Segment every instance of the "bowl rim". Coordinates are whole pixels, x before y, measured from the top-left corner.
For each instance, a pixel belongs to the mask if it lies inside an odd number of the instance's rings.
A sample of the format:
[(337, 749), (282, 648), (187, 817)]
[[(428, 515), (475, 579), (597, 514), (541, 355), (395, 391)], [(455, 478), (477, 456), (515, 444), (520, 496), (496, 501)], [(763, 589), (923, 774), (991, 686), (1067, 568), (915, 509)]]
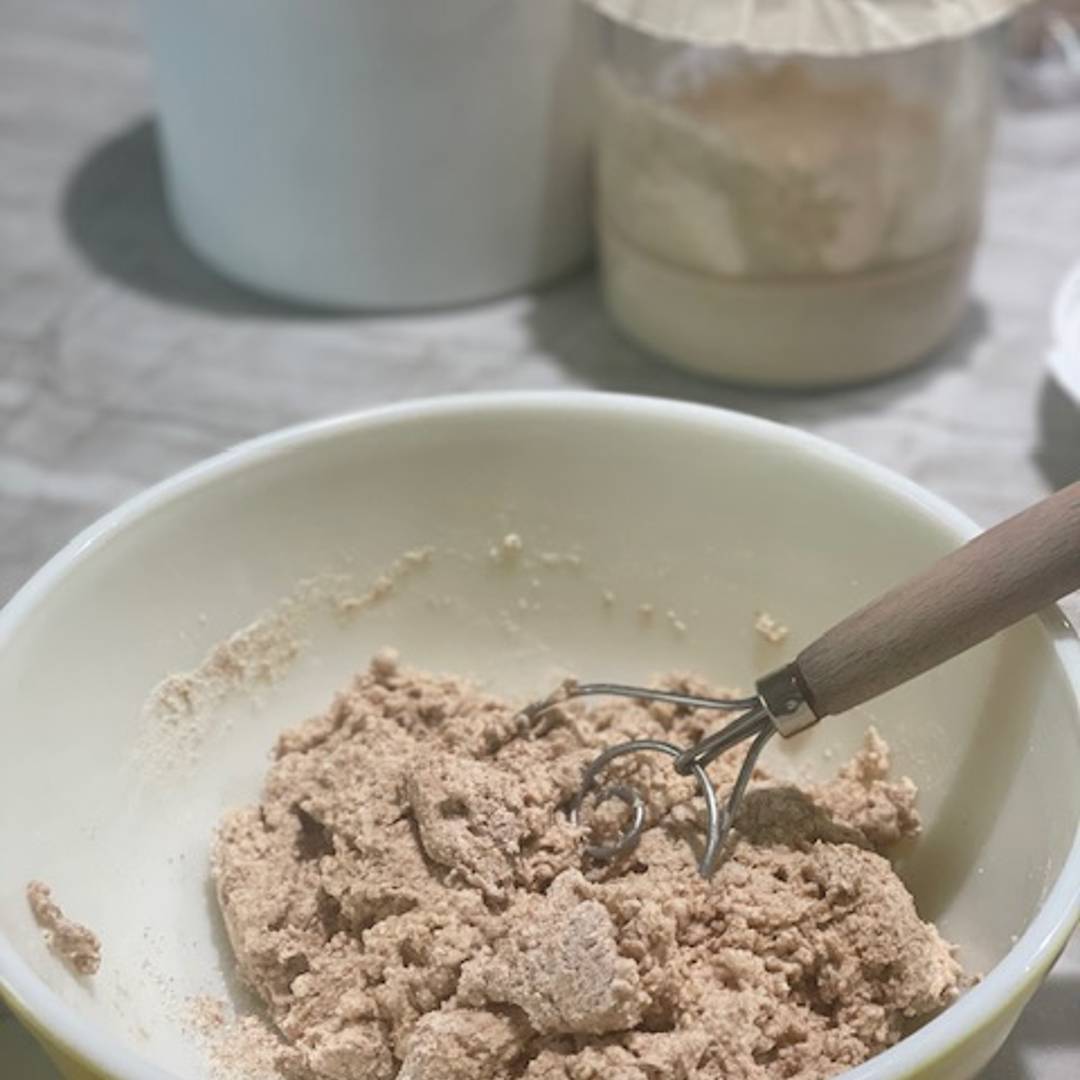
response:
[[(269, 462), (294, 450), (367, 429), (481, 415), (571, 413), (609, 417), (617, 415), (723, 429), (758, 441), (793, 448), (823, 465), (870, 482), (922, 512), (961, 543), (981, 531), (971, 519), (942, 498), (896, 472), (814, 434), (770, 420), (712, 406), (653, 397), (581, 390), (474, 393), (419, 399), (305, 422), (258, 436), (193, 465), (139, 493), (85, 528), (40, 568), (0, 610), (0, 650), (43, 596), (62, 583), (94, 551), (156, 508), (222, 478)], [(941, 1014), (885, 1052), (840, 1075), (845, 1080), (898, 1080), (940, 1060), (961, 1042), (991, 1025), (1000, 1015), (1023, 1004), (1063, 950), (1080, 919), (1080, 821), (1064, 864), (1029, 926), (983, 980)], [(152, 1063), (92, 1023), (47, 986), (19, 956), (5, 934), (0, 934), (0, 994), (37, 1034), (72, 1059), (115, 1080), (184, 1080)], [(1080, 728), (1080, 642), (1061, 609), (1053, 605), (1038, 615), (1076, 701), (1074, 721)]]

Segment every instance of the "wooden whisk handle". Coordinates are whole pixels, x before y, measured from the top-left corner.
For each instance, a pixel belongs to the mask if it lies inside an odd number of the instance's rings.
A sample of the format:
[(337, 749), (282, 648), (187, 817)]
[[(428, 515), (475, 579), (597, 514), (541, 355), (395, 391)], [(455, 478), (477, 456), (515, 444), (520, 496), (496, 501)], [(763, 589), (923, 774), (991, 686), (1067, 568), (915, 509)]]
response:
[(1044, 606), (1080, 588), (1080, 485), (1079, 481), (991, 529), (837, 624), (800, 652), (795, 663), (808, 702), (818, 718), (844, 711), (882, 694), (961, 653)]

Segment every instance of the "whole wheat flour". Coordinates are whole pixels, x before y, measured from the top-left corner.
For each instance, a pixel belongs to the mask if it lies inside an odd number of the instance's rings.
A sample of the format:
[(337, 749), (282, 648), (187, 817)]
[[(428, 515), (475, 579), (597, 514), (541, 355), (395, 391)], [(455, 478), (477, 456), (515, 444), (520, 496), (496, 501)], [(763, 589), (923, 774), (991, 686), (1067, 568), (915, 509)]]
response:
[[(593, 862), (563, 811), (585, 766), (605, 744), (649, 734), (686, 744), (702, 736), (715, 717), (662, 704), (621, 701), (584, 710), (570, 703), (541, 737), (524, 735), (511, 705), (458, 678), (438, 678), (403, 669), (386, 651), (321, 715), (280, 737), (260, 803), (227, 816), (213, 850), (213, 876), (240, 975), (264, 1002), (281, 1037), (274, 1066), (288, 1080), (629, 1080), (818, 1080), (865, 1061), (956, 996), (961, 976), (951, 948), (926, 922), (880, 850), (919, 830), (913, 783), (888, 780), (888, 749), (872, 731), (863, 750), (829, 784), (794, 787), (758, 771), (727, 855), (711, 881), (696, 876), (694, 846), (701, 838), (700, 799), (663, 756), (622, 759), (619, 776), (647, 793), (649, 826), (636, 849), (610, 866)], [(588, 822), (598, 832), (619, 828), (619, 803), (608, 802)], [(713, 776), (722, 788), (737, 768), (738, 754), (714, 763)], [(710, 689), (693, 678), (673, 677), (664, 684), (698, 694)]]

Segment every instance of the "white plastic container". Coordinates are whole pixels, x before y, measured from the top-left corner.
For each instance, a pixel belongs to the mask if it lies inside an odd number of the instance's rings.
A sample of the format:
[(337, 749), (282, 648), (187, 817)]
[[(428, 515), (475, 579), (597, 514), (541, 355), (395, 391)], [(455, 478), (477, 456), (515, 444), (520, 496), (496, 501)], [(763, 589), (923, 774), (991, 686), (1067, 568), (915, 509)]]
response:
[(593, 16), (571, 0), (217, 0), (146, 0), (148, 35), (155, 71), (168, 197), (179, 231), (195, 250), (223, 273), (258, 289), (312, 303), (380, 308), (453, 304), (511, 291), (558, 275), (586, 259), (590, 248), (589, 191), (590, 85), (598, 38)]
[[(716, 6), (594, 0), (611, 18), (600, 79), (598, 209), (605, 292), (613, 318), (628, 334), (679, 366), (743, 382), (795, 386), (843, 383), (880, 376), (922, 358), (950, 335), (965, 310), (970, 263), (978, 234), (996, 108), (1001, 36), (993, 26), (894, 26), (894, 39), (879, 40), (863, 9), (841, 9), (843, 27), (828, 27), (820, 12), (792, 0), (747, 7), (751, 14), (736, 27), (708, 22)], [(698, 21), (674, 25), (675, 11), (692, 13)]]

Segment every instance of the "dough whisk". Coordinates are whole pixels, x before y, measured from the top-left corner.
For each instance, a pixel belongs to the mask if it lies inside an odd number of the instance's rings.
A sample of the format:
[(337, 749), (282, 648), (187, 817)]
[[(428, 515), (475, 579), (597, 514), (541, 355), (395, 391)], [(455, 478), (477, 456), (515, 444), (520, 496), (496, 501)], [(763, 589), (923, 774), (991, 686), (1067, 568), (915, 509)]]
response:
[[(697, 867), (704, 878), (715, 870), (757, 761), (766, 743), (777, 733), (787, 738), (830, 716), (863, 704), (960, 654), (1080, 586), (1080, 485), (1079, 481), (982, 534), (911, 579), (900, 584), (822, 634), (791, 662), (758, 679), (754, 696), (727, 700), (615, 683), (567, 683), (548, 698), (528, 706), (522, 713), (534, 734), (543, 728), (539, 721), (568, 700), (589, 696), (617, 696), (739, 714), (722, 728), (689, 748), (652, 738), (635, 739), (606, 748), (584, 771), (582, 783), (569, 811), (576, 823), (589, 796), (597, 803), (618, 798), (629, 806), (631, 820), (614, 844), (590, 844), (587, 849), (597, 860), (611, 859), (631, 849), (639, 840), (646, 823), (646, 805), (642, 794), (629, 784), (598, 785), (602, 773), (615, 760), (634, 753), (658, 753), (670, 757), (677, 772), (694, 777), (706, 809), (706, 842)], [(706, 768), (721, 754), (748, 739), (750, 744), (734, 784), (721, 804)]]

